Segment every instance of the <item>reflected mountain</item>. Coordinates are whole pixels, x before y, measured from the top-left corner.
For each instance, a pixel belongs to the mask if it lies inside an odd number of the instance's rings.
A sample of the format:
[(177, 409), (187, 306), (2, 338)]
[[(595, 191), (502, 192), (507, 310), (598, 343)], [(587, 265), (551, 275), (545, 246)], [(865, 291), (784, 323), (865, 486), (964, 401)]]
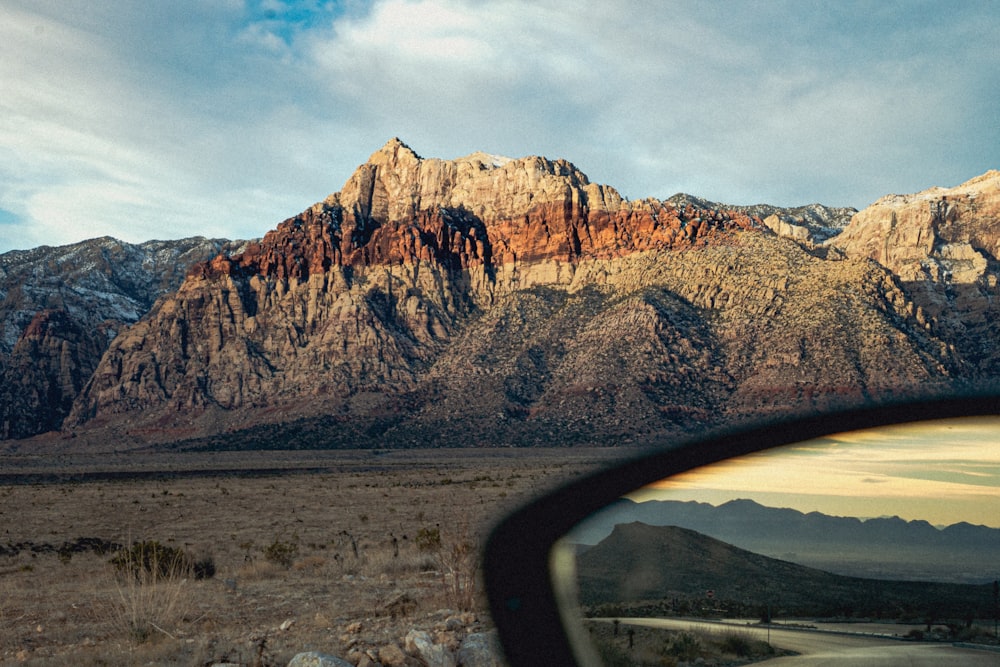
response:
[(593, 547), (581, 547), (577, 562), (580, 601), (588, 614), (601, 615), (699, 615), (760, 618), (770, 610), (773, 615), (826, 618), (841, 618), (946, 619), (992, 618), (994, 603), (992, 583), (979, 585), (882, 580), (843, 576), (750, 552), (688, 529), (672, 526), (652, 526), (639, 522), (616, 525), (609, 536)]
[(765, 507), (751, 500), (734, 500), (718, 506), (692, 501), (649, 501), (639, 503), (623, 498), (590, 519), (573, 532), (573, 541), (593, 545), (608, 536), (616, 525), (637, 521), (653, 526), (671, 525), (689, 529), (753, 552), (847, 576), (911, 580), (931, 580), (958, 583), (988, 583), (997, 578), (997, 556), (1000, 552), (1000, 529), (961, 523), (939, 529), (925, 521), (906, 521), (897, 517), (868, 519), (829, 516), (818, 512), (804, 513), (793, 509)]

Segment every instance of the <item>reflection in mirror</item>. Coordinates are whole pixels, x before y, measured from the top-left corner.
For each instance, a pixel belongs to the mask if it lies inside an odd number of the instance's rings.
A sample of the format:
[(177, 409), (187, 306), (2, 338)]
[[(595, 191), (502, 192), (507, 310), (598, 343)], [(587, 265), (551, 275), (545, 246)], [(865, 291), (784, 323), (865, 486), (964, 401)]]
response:
[(936, 650), (932, 664), (1000, 664), (1000, 653), (953, 645), (997, 648), (1000, 557), (1000, 418), (972, 418), (904, 425), (834, 435), (707, 466), (641, 488), (587, 519), (559, 541), (551, 557), (553, 576), (570, 632), (589, 647), (581, 653), (581, 662), (598, 654), (605, 664), (679, 664), (703, 660), (765, 659), (784, 654), (842, 653), (856, 658), (884, 653), (908, 661), (912, 651)]

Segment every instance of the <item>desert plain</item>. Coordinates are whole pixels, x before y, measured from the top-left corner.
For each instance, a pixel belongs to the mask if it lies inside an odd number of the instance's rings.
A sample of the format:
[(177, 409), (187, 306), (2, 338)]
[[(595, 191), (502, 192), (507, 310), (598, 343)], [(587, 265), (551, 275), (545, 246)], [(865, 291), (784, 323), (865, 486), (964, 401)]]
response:
[[(490, 527), (509, 510), (546, 490), (627, 455), (620, 449), (531, 449), (174, 453), (141, 452), (98, 457), (63, 455), (50, 457), (7, 455), (0, 466), (0, 664), (51, 665), (215, 664), (284, 665), (298, 652), (317, 651), (364, 663), (389, 646), (401, 647), (409, 630), (427, 630), (436, 641), (455, 648), (465, 635), (491, 629), (479, 573), (479, 552)], [(201, 565), (199, 576), (189, 566), (160, 575), (114, 565), (114, 546), (154, 542)]]

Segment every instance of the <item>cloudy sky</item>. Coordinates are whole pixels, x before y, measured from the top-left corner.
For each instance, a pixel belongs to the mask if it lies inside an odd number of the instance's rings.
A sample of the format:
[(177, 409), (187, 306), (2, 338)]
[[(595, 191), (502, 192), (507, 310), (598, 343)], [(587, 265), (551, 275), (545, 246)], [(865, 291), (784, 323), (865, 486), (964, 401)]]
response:
[(918, 423), (847, 433), (724, 462), (674, 477), (637, 492), (633, 497), (639, 501), (653, 499), (695, 500), (716, 505), (740, 498), (751, 498), (766, 506), (795, 508), (803, 512), (817, 511), (832, 515), (861, 517), (898, 516), (907, 520), (925, 520), (938, 526), (963, 522), (1000, 528), (1000, 445), (996, 438), (1000, 417)]
[(841, 1), (817, 5), (805, 2), (631, 2), (590, 1), (356, 0), (177, 0), (154, 2), (95, 0), (0, 0), (0, 251), (110, 235), (130, 241), (191, 236), (254, 238), (341, 187), (355, 167), (394, 135), (425, 157), (455, 158), (479, 150), (516, 157), (538, 154), (572, 161), (595, 181), (612, 185), (628, 198), (665, 197), (680, 191), (727, 203), (821, 204), (864, 207), (882, 195), (957, 184), (1000, 164), (1000, 13), (993, 2)]

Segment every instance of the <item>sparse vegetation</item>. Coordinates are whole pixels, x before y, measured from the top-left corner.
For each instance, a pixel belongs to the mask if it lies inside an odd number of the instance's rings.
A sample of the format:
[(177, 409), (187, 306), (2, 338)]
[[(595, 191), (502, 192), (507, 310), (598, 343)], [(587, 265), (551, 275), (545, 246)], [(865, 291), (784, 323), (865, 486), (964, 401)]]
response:
[(131, 548), (121, 550), (110, 563), (114, 569), (112, 597), (107, 606), (111, 622), (129, 641), (140, 644), (150, 640), (156, 632), (174, 639), (171, 629), (182, 617), (190, 603), (186, 595), (191, 564), (179, 550), (164, 546), (154, 541), (136, 542)]
[[(595, 452), (525, 452), (526, 457), (451, 458), (446, 451), (387, 456), (371, 471), (367, 453), (329, 455), (314, 469), (337, 466), (337, 473), (172, 478), (166, 496), (162, 479), (74, 483), (72, 493), (62, 493), (67, 484), (1, 486), (8, 529), (0, 556), (0, 662), (42, 666), (58, 664), (207, 664), (230, 661), (251, 666), (257, 659), (261, 638), (267, 636), (261, 664), (284, 665), (297, 652), (311, 647), (347, 657), (341, 637), (370, 648), (417, 627), (430, 628), (443, 622), (442, 610), (455, 615), (468, 608), (467, 632), (489, 628), (478, 581), (479, 536), (504, 508), (560, 477), (540, 477), (540, 470), (562, 465), (566, 476), (600, 462)], [(180, 551), (190, 569), (180, 578), (156, 565), (146, 570), (143, 553), (158, 554), (156, 561), (169, 561)], [(483, 479), (471, 490), (465, 482), (484, 475), (512, 483), (495, 488)], [(297, 547), (288, 567), (268, 559), (265, 552), (286, 554)], [(421, 529), (426, 529), (428, 551), (417, 546)], [(59, 557), (62, 544), (72, 545), (68, 562)], [(110, 563), (121, 552), (123, 570)], [(358, 620), (362, 624), (348, 634), (345, 627)], [(438, 484), (445, 477), (463, 483)]]
[(703, 643), (700, 636), (694, 632), (688, 631), (681, 631), (683, 632), (674, 633), (667, 648), (668, 653), (681, 660), (690, 661), (698, 657), (702, 651)]
[(423, 528), (419, 529), (415, 538), (415, 543), (420, 551), (431, 553), (441, 550), (441, 537), (439, 528), (434, 527), (432, 528)]
[(755, 638), (752, 633), (734, 628), (721, 628), (715, 631), (697, 629), (673, 630), (626, 624), (616, 620), (611, 623), (605, 621), (587, 622), (587, 628), (597, 651), (605, 665), (624, 665), (655, 666), (689, 664), (696, 664), (698, 660), (704, 660), (705, 664), (732, 664), (735, 658), (740, 665), (781, 654), (763, 640)]
[(151, 577), (163, 579), (176, 575), (184, 577), (193, 571), (193, 562), (183, 551), (177, 548), (162, 544), (154, 540), (134, 542), (129, 548), (124, 548), (117, 552), (110, 562), (118, 572), (138, 577)]
[(210, 555), (204, 555), (194, 560), (192, 567), (193, 573), (196, 579), (208, 579), (214, 577), (216, 571), (216, 567), (214, 557)]
[(756, 638), (748, 631), (733, 629), (728, 629), (723, 631), (713, 639), (715, 644), (720, 648), (722, 652), (744, 658), (773, 654), (773, 649), (766, 643)]
[(470, 535), (467, 528), (462, 528), (442, 544), (438, 554), (449, 604), (462, 611), (473, 610), (476, 600), (479, 550), (477, 543)]
[(287, 541), (277, 538), (262, 549), (264, 557), (267, 561), (280, 566), (286, 569), (290, 568), (299, 552), (299, 547), (297, 543), (291, 541)]

